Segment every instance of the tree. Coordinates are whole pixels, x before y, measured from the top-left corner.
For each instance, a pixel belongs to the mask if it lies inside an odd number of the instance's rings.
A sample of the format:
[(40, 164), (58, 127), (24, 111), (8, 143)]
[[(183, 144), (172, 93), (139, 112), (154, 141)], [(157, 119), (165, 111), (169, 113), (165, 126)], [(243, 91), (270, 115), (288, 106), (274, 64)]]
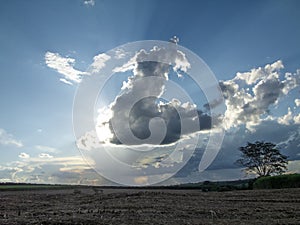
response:
[(287, 156), (281, 154), (279, 150), (277, 149), (275, 144), (268, 142), (263, 142), (256, 141), (258, 142), (252, 143), (248, 142), (246, 146), (238, 148), (242, 154), (241, 159), (237, 160), (236, 162), (238, 165), (247, 167), (245, 172), (256, 173), (259, 177), (280, 174), (287, 170)]

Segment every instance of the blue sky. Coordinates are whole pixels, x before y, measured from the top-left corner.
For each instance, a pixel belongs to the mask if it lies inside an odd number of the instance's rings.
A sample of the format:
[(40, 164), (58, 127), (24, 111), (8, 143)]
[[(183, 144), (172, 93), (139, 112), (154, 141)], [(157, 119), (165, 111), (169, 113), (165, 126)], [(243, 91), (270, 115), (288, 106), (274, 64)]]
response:
[[(94, 56), (126, 43), (143, 40), (168, 40), (176, 34), (180, 39), (180, 44), (200, 56), (212, 70), (218, 80), (226, 81), (234, 79), (237, 72), (246, 72), (281, 60), (284, 68), (279, 69), (283, 80), (286, 72), (296, 73), (300, 66), (300, 2), (296, 0), (228, 1), (185, 1), (181, 0), (169, 1), (165, 0), (121, 1), (95, 0), (31, 1), (0, 1), (0, 101), (1, 105), (0, 116), (0, 180), (20, 180), (31, 175), (32, 181), (46, 181), (39, 177), (42, 171), (24, 172), (25, 170), (30, 171), (25, 161), (30, 161), (33, 166), (43, 164), (38, 159), (49, 159), (49, 164), (43, 169), (53, 178), (52, 174), (72, 172), (75, 178), (69, 182), (77, 182), (75, 167), (85, 168), (84, 163), (72, 164), (72, 157), (79, 157), (79, 153), (75, 145), (72, 123), (72, 105), (78, 84), (69, 85), (59, 81), (65, 76), (48, 66), (44, 55), (48, 52), (57, 54), (66, 59), (74, 59), (74, 68), (78, 71), (86, 71), (93, 62)], [(300, 99), (298, 85), (280, 100), (280, 104), (267, 106), (273, 116), (278, 118), (287, 114), (290, 106), (294, 118), (299, 114), (299, 106), (295, 106), (295, 99)], [(269, 126), (270, 131), (276, 127), (293, 136), (292, 147), (286, 146), (286, 153), (291, 155), (291, 159), (298, 160), (300, 137), (297, 123), (291, 123), (282, 127), (273, 124)], [(243, 136), (245, 142), (260, 137), (257, 132), (264, 132), (260, 126), (252, 136), (240, 129), (235, 138)], [(86, 173), (80, 172), (81, 180), (96, 180), (88, 169)], [(223, 152), (230, 148), (234, 138), (228, 135), (223, 148)], [(267, 139), (276, 142), (278, 133)], [(63, 175), (57, 177), (57, 182), (64, 182)], [(223, 168), (216, 162), (215, 169)], [(25, 153), (29, 156), (19, 157), (21, 153)], [(59, 163), (50, 162), (60, 158)], [(21, 164), (23, 172), (17, 169)], [(228, 164), (222, 167), (228, 166), (232, 160), (228, 159)], [(66, 170), (68, 162), (71, 166)]]

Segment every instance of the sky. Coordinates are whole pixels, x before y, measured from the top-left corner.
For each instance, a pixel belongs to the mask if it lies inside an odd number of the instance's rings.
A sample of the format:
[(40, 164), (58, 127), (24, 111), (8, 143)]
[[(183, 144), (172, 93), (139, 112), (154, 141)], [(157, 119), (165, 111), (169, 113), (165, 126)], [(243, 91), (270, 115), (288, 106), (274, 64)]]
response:
[[(238, 147), (245, 145), (249, 141), (264, 140), (276, 143), (283, 153), (289, 156), (289, 172), (300, 172), (300, 41), (300, 2), (296, 0), (218, 1), (177, 0), (173, 1), (144, 0), (112, 1), (104, 0), (22, 1), (0, 1), (0, 104), (0, 182), (72, 183), (108, 185), (120, 181), (126, 183), (129, 178), (111, 165), (107, 165), (107, 169), (114, 172), (103, 173), (108, 177), (99, 176), (83, 156), (91, 156), (78, 148), (79, 139), (94, 137), (96, 133), (76, 133), (73, 124), (74, 105), (84, 87), (84, 81), (104, 68), (110, 59), (108, 51), (115, 48), (116, 59), (124, 59), (122, 52), (116, 52), (116, 48), (133, 42), (148, 40), (169, 41), (175, 34), (179, 39), (179, 44), (199, 56), (211, 70), (220, 86), (224, 99), (225, 108), (222, 126), (225, 135), (215, 159), (203, 173), (198, 171), (199, 160), (203, 154), (203, 147), (198, 145), (182, 169), (176, 174), (167, 172), (165, 184), (211, 180), (228, 180), (245, 178), (243, 172), (234, 163), (239, 157)], [(159, 160), (173, 148), (175, 143), (187, 144), (178, 133), (177, 116), (171, 112), (177, 103), (170, 101), (159, 104), (151, 98), (137, 104), (134, 114), (141, 122), (134, 124), (133, 133), (143, 138), (148, 136), (144, 123), (149, 122), (149, 118), (157, 113), (172, 124), (167, 131), (167, 136), (155, 154), (140, 158), (132, 153), (125, 154), (119, 150), (135, 143), (129, 142), (121, 146), (115, 133), (108, 133), (108, 137), (113, 137), (113, 141), (109, 141), (109, 149), (116, 149), (116, 157), (136, 163), (148, 173), (152, 173), (160, 164)], [(109, 113), (111, 121), (115, 121), (118, 127), (124, 128), (122, 118), (124, 105), (118, 103), (116, 95), (120, 93), (122, 85), (127, 84), (127, 90), (119, 95), (119, 101), (135, 96), (134, 87), (140, 87), (134, 76), (148, 77), (146, 68), (160, 68), (159, 72), (164, 73), (169, 69), (160, 64), (141, 64), (136, 61), (135, 70), (124, 69), (111, 78), (104, 90), (104, 100), (96, 103)], [(185, 115), (192, 112), (199, 113), (201, 122), (212, 119), (212, 115), (205, 114), (205, 100), (201, 91), (188, 77), (188, 59), (177, 54), (179, 65), (184, 81), (175, 69), (163, 82), (169, 78), (177, 84), (181, 84), (196, 104), (196, 110), (187, 104), (176, 107)], [(149, 176), (132, 175), (132, 184), (146, 184), (151, 183)], [(159, 89), (155, 96), (160, 97), (164, 87), (159, 79), (152, 84)], [(185, 135), (192, 136), (196, 131), (190, 128)], [(163, 51), (157, 49), (152, 55), (164, 55)], [(206, 127), (201, 133), (214, 130), (210, 127)], [(159, 107), (160, 112), (152, 110), (151, 106)], [(143, 53), (136, 51), (134, 56), (138, 57)], [(149, 113), (150, 117), (145, 119), (143, 116)], [(118, 174), (116, 179), (107, 179)], [(145, 111), (139, 111), (142, 105)], [(100, 160), (95, 167), (103, 162)], [(111, 129), (107, 126), (102, 129)]]

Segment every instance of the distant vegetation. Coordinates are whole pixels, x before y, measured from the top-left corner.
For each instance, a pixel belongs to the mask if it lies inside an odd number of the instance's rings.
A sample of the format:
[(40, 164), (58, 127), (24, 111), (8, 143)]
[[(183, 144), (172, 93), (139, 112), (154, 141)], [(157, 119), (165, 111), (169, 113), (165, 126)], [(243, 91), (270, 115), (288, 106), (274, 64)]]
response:
[[(204, 192), (217, 191), (245, 190), (249, 189), (249, 184), (253, 181), (250, 179), (246, 180), (227, 181), (221, 182), (212, 182), (208, 181), (196, 183), (190, 183), (177, 185), (167, 186), (144, 186), (138, 187), (116, 186), (102, 186), (101, 189), (109, 188), (114, 189), (125, 189), (123, 188), (130, 189), (196, 189), (200, 190)], [(61, 189), (84, 188), (93, 188), (93, 186), (81, 185), (61, 185), (39, 184), (15, 183), (0, 183), (0, 191), (27, 190), (55, 189)]]
[(202, 192), (218, 191), (220, 192), (225, 191), (242, 190), (246, 190), (251, 189), (251, 185), (254, 181), (252, 179), (248, 179), (246, 180), (226, 181), (218, 182), (204, 181), (206, 182), (193, 183), (183, 184), (171, 186), (167, 186), (166, 188), (171, 189), (198, 189), (204, 191)]
[[(255, 179), (248, 179), (232, 181), (213, 182), (209, 181), (194, 183), (190, 183), (168, 186), (144, 186), (139, 187), (115, 186), (101, 186), (101, 189), (150, 189), (196, 189), (205, 192), (217, 192), (230, 191), (241, 190), (264, 189), (269, 189), (292, 188), (300, 188), (300, 174), (290, 174), (288, 175), (268, 176), (262, 177)], [(38, 184), (16, 183), (0, 183), (0, 191), (27, 190), (55, 189), (66, 189), (95, 188), (95, 186), (79, 185), (64, 185)]]
[(271, 189), (290, 188), (300, 188), (300, 174), (290, 174), (286, 175), (272, 176), (265, 177), (261, 177), (256, 180), (253, 184), (253, 188), (256, 189)]
[(300, 188), (300, 174), (288, 174), (286, 175), (270, 176), (266, 176), (255, 179), (238, 180), (234, 181), (214, 182), (207, 181), (198, 183), (193, 183), (169, 186), (165, 188), (178, 189), (199, 189), (205, 192), (216, 191), (220, 192), (225, 191), (243, 190), (262, 189), (270, 189), (293, 188)]
[(17, 190), (15, 191), (24, 190), (32, 190), (49, 189), (61, 189), (74, 188), (74, 186), (70, 185), (64, 185), (54, 184), (56, 185), (48, 184), (39, 184), (21, 183), (0, 183), (0, 191), (12, 191)]

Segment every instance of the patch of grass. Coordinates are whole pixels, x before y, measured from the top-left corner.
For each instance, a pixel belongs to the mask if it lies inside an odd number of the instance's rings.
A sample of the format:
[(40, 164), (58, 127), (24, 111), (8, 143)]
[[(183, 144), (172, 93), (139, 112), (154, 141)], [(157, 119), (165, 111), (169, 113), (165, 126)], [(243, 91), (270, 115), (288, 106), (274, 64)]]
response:
[(261, 177), (256, 180), (253, 185), (253, 188), (256, 189), (272, 189), (291, 188), (299, 188), (300, 186), (300, 174), (289, 174), (287, 175), (272, 176), (266, 177)]

